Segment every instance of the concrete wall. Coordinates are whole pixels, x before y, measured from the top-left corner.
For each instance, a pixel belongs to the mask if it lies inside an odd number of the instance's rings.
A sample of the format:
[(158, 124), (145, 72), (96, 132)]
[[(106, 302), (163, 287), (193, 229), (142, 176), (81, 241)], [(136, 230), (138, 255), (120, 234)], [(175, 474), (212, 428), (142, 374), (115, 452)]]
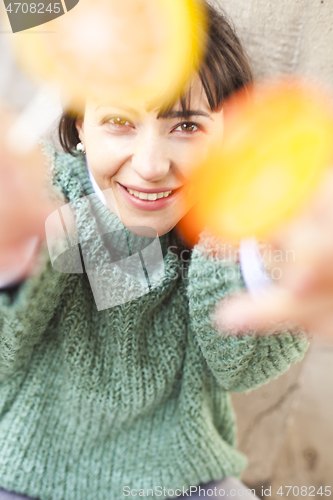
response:
[(219, 2), (233, 20), (237, 30), (243, 41), (253, 64), (256, 76), (272, 75), (281, 72), (296, 72), (318, 78), (325, 82), (333, 89), (333, 5), (332, 0), (219, 0)]
[[(283, 489), (284, 497), (277, 494), (280, 486), (291, 485), (297, 487), (289, 493), (288, 498), (300, 498), (297, 488), (315, 486), (315, 498), (321, 498), (319, 487), (333, 486), (333, 385), (333, 344), (327, 345), (314, 342), (305, 360), (278, 379), (248, 394), (233, 395), (239, 427), (239, 446), (249, 459), (249, 465), (242, 478), (248, 484), (255, 487), (258, 495), (262, 486), (272, 488), (272, 499), (285, 498), (287, 491)], [(273, 76), (282, 73), (297, 73), (317, 79), (333, 90), (333, 0), (220, 0), (219, 2), (233, 21), (250, 57), (256, 77)]]
[(296, 488), (288, 498), (301, 498), (296, 487), (306, 486), (310, 493), (310, 486), (315, 488), (315, 498), (324, 498), (319, 494), (322, 486), (325, 494), (325, 486), (333, 488), (333, 400), (333, 343), (327, 344), (314, 343), (306, 361), (302, 375), (299, 381), (300, 389), (298, 401), (294, 410), (273, 470), (271, 485), (272, 485), (272, 500), (284, 498), (276, 494), (281, 485), (290, 485)]

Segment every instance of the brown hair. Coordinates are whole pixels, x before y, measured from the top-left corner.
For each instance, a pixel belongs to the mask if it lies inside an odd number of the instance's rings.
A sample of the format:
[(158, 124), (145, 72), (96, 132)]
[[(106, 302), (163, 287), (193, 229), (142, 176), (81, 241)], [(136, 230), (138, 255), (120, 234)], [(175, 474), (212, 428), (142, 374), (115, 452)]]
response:
[[(243, 87), (252, 81), (252, 73), (250, 65), (241, 43), (234, 30), (230, 22), (223, 11), (219, 10), (207, 3), (206, 5), (207, 17), (207, 39), (204, 60), (198, 72), (210, 107), (212, 111), (217, 110), (223, 101), (235, 91)], [(78, 117), (74, 114), (64, 113), (60, 119), (59, 128), (59, 137), (60, 143), (65, 152), (76, 156), (75, 147), (80, 141), (76, 127), (76, 121)], [(188, 92), (179, 99), (185, 116), (189, 108), (190, 92)], [(159, 116), (167, 116), (173, 106), (169, 106), (160, 111)]]

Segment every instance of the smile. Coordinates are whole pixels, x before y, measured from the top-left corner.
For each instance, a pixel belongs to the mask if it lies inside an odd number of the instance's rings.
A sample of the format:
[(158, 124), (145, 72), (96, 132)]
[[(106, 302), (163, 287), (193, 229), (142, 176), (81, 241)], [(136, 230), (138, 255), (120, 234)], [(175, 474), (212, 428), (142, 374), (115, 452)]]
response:
[(171, 205), (180, 195), (182, 190), (180, 186), (171, 190), (166, 190), (162, 191), (157, 188), (153, 191), (153, 189), (148, 189), (144, 191), (140, 191), (138, 186), (127, 187), (118, 182), (119, 190), (125, 199), (133, 208), (144, 211), (155, 211), (164, 209)]
[(153, 193), (142, 192), (126, 188), (126, 189), (129, 193), (135, 197), (140, 199), (143, 200), (155, 201), (155, 200), (163, 198), (167, 198), (169, 196), (174, 192), (172, 191), (167, 191), (163, 192)]

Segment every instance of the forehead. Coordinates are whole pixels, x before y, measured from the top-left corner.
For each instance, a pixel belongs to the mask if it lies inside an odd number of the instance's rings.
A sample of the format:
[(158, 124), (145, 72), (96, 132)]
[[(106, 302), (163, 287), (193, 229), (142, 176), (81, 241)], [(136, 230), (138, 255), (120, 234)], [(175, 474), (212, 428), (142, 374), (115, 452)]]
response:
[(172, 108), (173, 110), (177, 110), (182, 109), (182, 102), (186, 104), (187, 107), (191, 107), (191, 109), (203, 108), (207, 111), (210, 110), (208, 100), (201, 81), (198, 75), (195, 75), (183, 93), (182, 98), (177, 100)]
[(186, 87), (181, 97), (177, 99), (174, 103), (165, 108), (165, 104), (162, 96), (158, 100), (153, 99), (149, 102), (136, 100), (131, 98), (119, 101), (113, 100), (102, 101), (92, 100), (88, 101), (86, 110), (101, 113), (111, 108), (116, 109), (123, 110), (132, 114), (143, 115), (147, 115), (147, 114), (165, 117), (171, 116), (173, 112), (188, 110), (200, 110), (210, 114), (211, 111), (207, 97), (200, 79), (197, 73)]

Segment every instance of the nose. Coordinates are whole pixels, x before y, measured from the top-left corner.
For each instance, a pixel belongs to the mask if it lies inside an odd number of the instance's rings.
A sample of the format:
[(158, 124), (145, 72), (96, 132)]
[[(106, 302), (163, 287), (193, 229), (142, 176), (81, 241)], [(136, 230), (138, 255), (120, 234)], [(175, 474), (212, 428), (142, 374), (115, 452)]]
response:
[(163, 138), (159, 137), (158, 134), (149, 131), (137, 138), (137, 142), (135, 148), (132, 158), (132, 167), (142, 179), (148, 182), (157, 182), (163, 180), (167, 175), (171, 166), (171, 162), (168, 155), (166, 146), (164, 143)]

